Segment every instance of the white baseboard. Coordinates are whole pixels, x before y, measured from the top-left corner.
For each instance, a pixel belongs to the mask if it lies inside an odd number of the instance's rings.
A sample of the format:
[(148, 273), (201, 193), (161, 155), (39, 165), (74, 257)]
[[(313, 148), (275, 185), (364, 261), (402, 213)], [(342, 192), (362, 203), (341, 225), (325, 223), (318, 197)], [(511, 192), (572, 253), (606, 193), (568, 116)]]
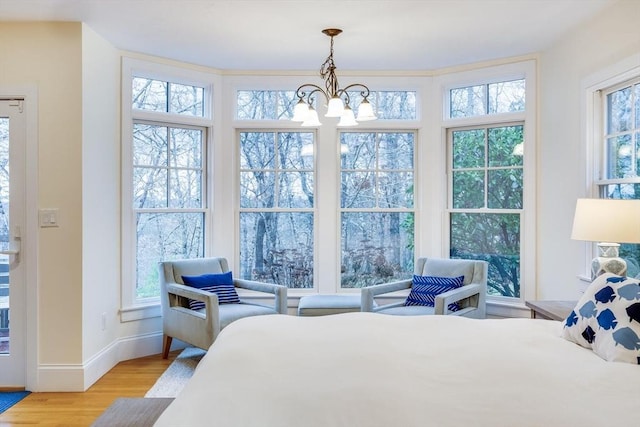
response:
[[(110, 370), (121, 361), (157, 354), (161, 353), (162, 343), (162, 332), (120, 338), (86, 361), (82, 364), (52, 365), (42, 364), (38, 366), (37, 387), (30, 391), (39, 392), (81, 392), (85, 391)], [(175, 345), (171, 345), (173, 350), (185, 345), (176, 339)]]

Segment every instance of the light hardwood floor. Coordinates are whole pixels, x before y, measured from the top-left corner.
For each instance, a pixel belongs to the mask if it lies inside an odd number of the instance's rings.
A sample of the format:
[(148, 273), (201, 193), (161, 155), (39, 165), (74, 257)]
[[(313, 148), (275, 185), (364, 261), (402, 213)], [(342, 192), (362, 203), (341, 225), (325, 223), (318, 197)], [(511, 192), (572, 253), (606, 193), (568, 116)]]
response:
[(100, 415), (117, 397), (143, 397), (180, 352), (171, 352), (167, 360), (162, 359), (160, 354), (122, 362), (117, 365), (85, 392), (45, 393), (32, 393), (20, 402), (0, 415), (0, 426), (4, 427), (32, 425), (39, 425), (73, 427), (90, 426)]

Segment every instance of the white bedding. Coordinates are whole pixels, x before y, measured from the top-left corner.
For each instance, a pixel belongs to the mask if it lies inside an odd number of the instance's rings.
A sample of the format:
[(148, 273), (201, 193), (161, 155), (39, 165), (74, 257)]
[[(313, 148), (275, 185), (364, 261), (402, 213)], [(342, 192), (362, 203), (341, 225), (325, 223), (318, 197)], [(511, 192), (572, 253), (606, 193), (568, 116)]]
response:
[(356, 427), (464, 426), (473, 427), (640, 426), (640, 365), (604, 361), (592, 352), (561, 338), (561, 322), (532, 319), (477, 320), (451, 316), (391, 316), (369, 313), (347, 313), (338, 315), (315, 317), (299, 317), (283, 315), (261, 316), (236, 321), (223, 330), (182, 392), (155, 423), (157, 427), (236, 426), (285, 427), (341, 426)]

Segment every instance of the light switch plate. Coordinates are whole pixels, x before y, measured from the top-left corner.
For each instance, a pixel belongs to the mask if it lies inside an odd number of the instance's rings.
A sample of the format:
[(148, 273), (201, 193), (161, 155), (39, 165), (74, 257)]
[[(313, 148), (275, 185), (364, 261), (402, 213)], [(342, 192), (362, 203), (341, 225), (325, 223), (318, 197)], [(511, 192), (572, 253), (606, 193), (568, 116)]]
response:
[(58, 220), (58, 209), (39, 209), (39, 223), (40, 227), (59, 227)]

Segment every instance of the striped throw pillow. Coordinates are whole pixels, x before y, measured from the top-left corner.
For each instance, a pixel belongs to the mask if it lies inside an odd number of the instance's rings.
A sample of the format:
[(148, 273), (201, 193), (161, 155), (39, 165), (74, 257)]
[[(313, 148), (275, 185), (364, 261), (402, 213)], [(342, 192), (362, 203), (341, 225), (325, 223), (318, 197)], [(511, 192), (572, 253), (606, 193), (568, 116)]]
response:
[[(233, 283), (232, 272), (228, 272), (219, 274), (207, 274), (199, 276), (182, 276), (184, 284), (190, 286), (209, 292), (216, 293), (218, 297), (219, 304), (239, 303), (240, 300)], [(189, 305), (192, 310), (198, 310), (205, 307), (204, 302), (195, 300), (189, 300)]]
[[(411, 290), (404, 304), (406, 306), (416, 306), (416, 305), (433, 307), (435, 304), (435, 297), (440, 294), (463, 286), (464, 276), (454, 277), (447, 277), (425, 276), (414, 275), (413, 277)], [(458, 303), (453, 303), (448, 306), (449, 311), (456, 311), (460, 309)]]

